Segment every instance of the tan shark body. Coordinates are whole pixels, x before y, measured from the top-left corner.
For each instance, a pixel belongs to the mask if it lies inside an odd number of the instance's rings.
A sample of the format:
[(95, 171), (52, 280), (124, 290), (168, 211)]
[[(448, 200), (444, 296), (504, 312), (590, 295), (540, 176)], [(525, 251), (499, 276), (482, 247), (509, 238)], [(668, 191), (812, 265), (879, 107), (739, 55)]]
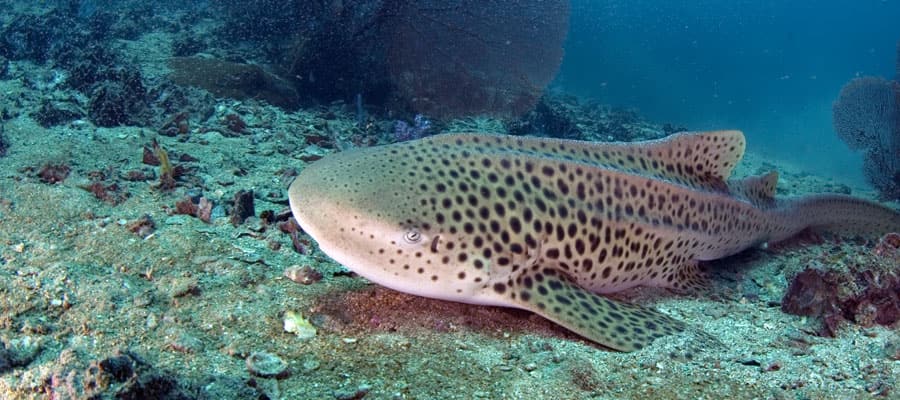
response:
[(813, 196), (778, 201), (774, 197), (776, 174), (728, 182), (728, 177), (744, 153), (745, 141), (741, 131), (679, 133), (662, 140), (637, 143), (601, 143), (493, 135), (454, 134), (330, 155), (306, 168), (291, 186), (289, 196), (294, 217), (327, 255), (361, 275), (389, 288), (422, 296), (469, 303), (515, 307), (533, 311), (597, 343), (623, 351), (640, 349), (659, 337), (683, 330), (685, 325), (656, 311), (611, 300), (599, 295), (642, 285), (683, 289), (699, 284), (696, 261), (726, 257), (758, 244), (783, 240), (810, 226), (845, 232), (878, 233), (900, 229), (900, 213), (875, 203), (840, 195)]

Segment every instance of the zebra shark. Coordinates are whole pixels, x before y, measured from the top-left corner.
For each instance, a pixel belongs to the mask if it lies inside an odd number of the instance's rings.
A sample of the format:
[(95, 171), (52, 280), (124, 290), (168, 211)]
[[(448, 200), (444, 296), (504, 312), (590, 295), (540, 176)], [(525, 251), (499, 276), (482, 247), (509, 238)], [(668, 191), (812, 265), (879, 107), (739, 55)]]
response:
[(809, 227), (851, 234), (877, 234), (900, 230), (900, 213), (878, 203), (836, 194), (775, 199), (776, 173), (729, 181), (745, 150), (745, 137), (741, 131), (679, 133), (660, 140), (630, 143), (597, 143), (559, 139), (480, 134), (445, 134), (412, 141), (331, 154), (305, 168), (290, 186), (289, 198), (293, 216), (325, 254), (371, 281), (399, 291), (430, 298), (530, 310), (594, 342), (619, 351), (635, 351), (661, 337), (686, 330), (687, 324), (652, 309), (609, 299), (603, 295), (641, 285), (685, 290), (704, 285), (697, 262), (722, 258), (761, 244), (782, 241)]

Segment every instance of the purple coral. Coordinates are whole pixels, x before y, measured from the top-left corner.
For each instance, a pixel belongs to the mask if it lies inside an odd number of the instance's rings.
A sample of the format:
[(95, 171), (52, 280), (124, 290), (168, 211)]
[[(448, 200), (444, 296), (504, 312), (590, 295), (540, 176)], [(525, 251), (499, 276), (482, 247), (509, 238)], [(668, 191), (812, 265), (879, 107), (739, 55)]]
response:
[(427, 134), (431, 127), (431, 122), (421, 114), (417, 114), (414, 118), (412, 126), (405, 121), (399, 120), (394, 123), (394, 136), (396, 141), (404, 141), (416, 139), (424, 137)]
[(854, 149), (867, 149), (877, 146), (894, 135), (900, 113), (896, 97), (892, 87), (892, 82), (880, 77), (863, 77), (851, 80), (842, 89), (838, 98), (833, 105), (833, 122), (834, 128), (840, 138), (850, 147)]
[(885, 198), (900, 199), (900, 83), (876, 77), (864, 77), (851, 80), (842, 89), (838, 98), (833, 105), (833, 126), (838, 135), (850, 148), (865, 151), (864, 169), (867, 178)]

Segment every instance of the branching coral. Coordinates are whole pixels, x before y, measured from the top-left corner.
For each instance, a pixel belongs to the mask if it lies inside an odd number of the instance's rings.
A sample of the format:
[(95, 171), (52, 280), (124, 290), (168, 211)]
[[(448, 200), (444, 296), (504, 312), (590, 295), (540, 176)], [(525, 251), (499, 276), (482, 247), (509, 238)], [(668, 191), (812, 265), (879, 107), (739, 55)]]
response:
[(842, 89), (838, 98), (833, 105), (833, 126), (838, 135), (850, 148), (864, 151), (864, 171), (867, 178), (885, 199), (900, 199), (900, 83), (876, 77), (864, 77), (851, 80)]

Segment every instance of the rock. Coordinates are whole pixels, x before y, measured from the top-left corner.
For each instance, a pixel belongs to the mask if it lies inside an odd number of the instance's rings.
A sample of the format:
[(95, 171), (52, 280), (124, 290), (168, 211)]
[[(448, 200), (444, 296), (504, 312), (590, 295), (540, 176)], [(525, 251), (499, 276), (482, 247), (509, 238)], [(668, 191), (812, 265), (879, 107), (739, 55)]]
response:
[(0, 56), (0, 79), (6, 79), (7, 77), (9, 67), (9, 63), (7, 59), (1, 55)]
[(26, 366), (32, 362), (37, 356), (42, 348), (40, 341), (34, 339), (30, 336), (22, 336), (24, 337), (13, 339), (6, 344), (0, 343), (0, 374), (17, 367)]
[(241, 100), (251, 98), (264, 100), (271, 104), (290, 110), (296, 109), (299, 104), (299, 97), (297, 91), (289, 81), (269, 72), (257, 65), (238, 63), (218, 59), (195, 57), (174, 57), (168, 61), (173, 74), (168, 75), (172, 82), (182, 86), (193, 86), (203, 88), (220, 97), (228, 97)]
[(3, 374), (10, 370), (12, 370), (15, 366), (12, 360), (12, 356), (9, 351), (4, 345), (0, 344), (0, 374)]
[(315, 269), (307, 265), (305, 266), (293, 265), (284, 270), (284, 276), (293, 281), (305, 285), (309, 285), (319, 281), (323, 278), (322, 273)]
[(354, 389), (342, 389), (334, 392), (334, 396), (336, 400), (357, 400), (362, 399), (368, 394), (371, 389), (371, 386), (363, 384)]
[(287, 376), (287, 363), (279, 357), (273, 354), (266, 352), (252, 352), (246, 359), (246, 364), (249, 372), (254, 375), (265, 378), (282, 378)]
[(234, 226), (239, 226), (249, 217), (255, 216), (253, 192), (252, 190), (249, 191), (241, 190), (234, 195), (234, 205), (231, 217), (231, 221)]
[(0, 157), (1, 157), (5, 156), (9, 147), (9, 144), (4, 137), (2, 128), (0, 128)]
[(195, 336), (187, 332), (173, 331), (168, 335), (174, 338), (169, 342), (169, 346), (174, 350), (184, 353), (197, 353), (204, 348), (201, 340)]
[(84, 113), (79, 106), (70, 102), (64, 101), (44, 100), (38, 110), (31, 114), (31, 117), (43, 127), (47, 128), (64, 124), (84, 117)]
[(191, 295), (199, 295), (200, 293), (199, 282), (197, 278), (193, 277), (176, 277), (164, 282), (164, 289), (171, 298), (185, 297)]
[(296, 334), (299, 339), (308, 339), (314, 337), (317, 333), (317, 329), (306, 319), (299, 313), (291, 311), (286, 311), (284, 318), (284, 330), (287, 332)]
[(134, 375), (134, 371), (133, 360), (129, 357), (125, 355), (119, 355), (102, 360), (99, 364), (101, 370), (111, 375), (116, 382), (123, 382), (125, 381)]
[(140, 374), (137, 380), (132, 384), (127, 387), (121, 392), (116, 394), (116, 398), (121, 399), (171, 399), (186, 400), (192, 398), (180, 389), (179, 384), (175, 377), (161, 374), (150, 372), (145, 374)]

